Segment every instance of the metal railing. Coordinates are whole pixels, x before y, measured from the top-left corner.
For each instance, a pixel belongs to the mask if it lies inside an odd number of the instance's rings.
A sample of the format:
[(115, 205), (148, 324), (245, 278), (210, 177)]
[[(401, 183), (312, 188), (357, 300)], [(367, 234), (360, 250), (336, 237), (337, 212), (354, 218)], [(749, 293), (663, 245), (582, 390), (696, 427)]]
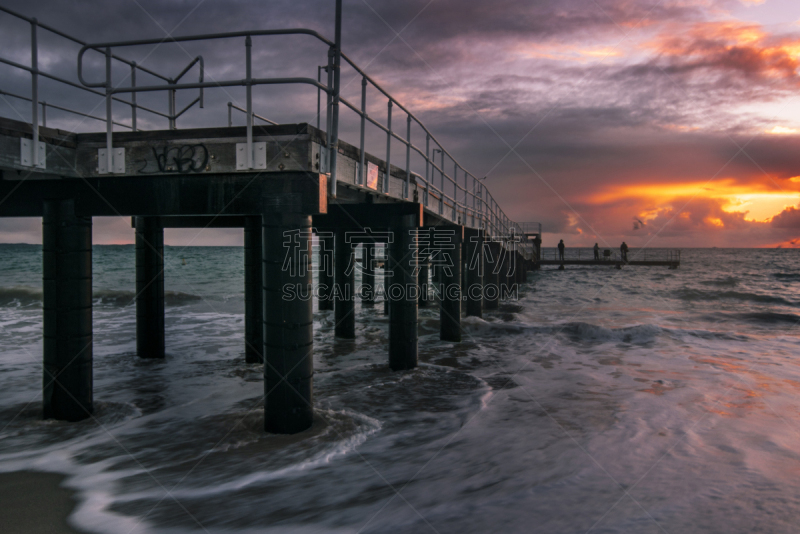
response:
[[(6, 91), (0, 90), (0, 94), (31, 102), (31, 121), (34, 141), (39, 140), (39, 107), (42, 106), (42, 126), (46, 128), (46, 111), (48, 107), (84, 117), (102, 121), (137, 131), (137, 109), (168, 119), (171, 128), (175, 129), (175, 120), (197, 103), (203, 108), (203, 93), (180, 112), (175, 113), (175, 93), (169, 93), (169, 113), (164, 113), (136, 103), (136, 92), (132, 93), (130, 101), (113, 96), (112, 100), (131, 106), (131, 124), (129, 125), (109, 120), (110, 114), (102, 118), (73, 109), (39, 100), (39, 76), (52, 80), (101, 97), (107, 97), (105, 93), (90, 88), (86, 86), (41, 70), (38, 65), (39, 54), (38, 45), (38, 29), (42, 29), (77, 44), (85, 46), (86, 42), (39, 21), (35, 18), (30, 18), (8, 8), (0, 6), (0, 11), (31, 24), (31, 64), (28, 66), (0, 57), (0, 63), (29, 72), (31, 76), (31, 96), (27, 97)], [(135, 87), (137, 70), (172, 84), (176, 84), (194, 65), (199, 63), (200, 78), (202, 82), (204, 69), (202, 56), (197, 56), (176, 78), (170, 78), (140, 65), (135, 62), (116, 55), (111, 55), (107, 62), (112, 59), (121, 62), (129, 67), (131, 83)], [(38, 152), (35, 141), (32, 145), (32, 166), (38, 166)]]
[[(681, 250), (655, 249), (642, 248), (638, 249), (630, 248), (627, 253), (627, 260), (623, 260), (619, 250), (613, 250), (606, 248), (600, 248), (598, 252), (599, 261), (606, 261), (610, 263), (625, 261), (631, 262), (636, 261), (680, 263), (681, 257)], [(591, 261), (595, 259), (593, 248), (584, 248), (566, 247), (564, 255), (564, 261), (572, 261), (576, 260)], [(542, 248), (541, 255), (541, 259), (551, 261), (561, 261), (557, 248), (549, 248)]]
[[(37, 78), (40, 74), (104, 97), (106, 101), (106, 138), (108, 165), (112, 169), (113, 125), (126, 126), (113, 121), (112, 102), (117, 101), (131, 106), (131, 129), (136, 129), (136, 110), (141, 109), (169, 119), (169, 128), (175, 128), (175, 120), (198, 103), (203, 108), (203, 89), (244, 86), (246, 90), (246, 104), (245, 109), (228, 102), (228, 125), (232, 124), (232, 109), (245, 112), (247, 124), (247, 169), (253, 169), (253, 122), (256, 118), (272, 124), (276, 123), (253, 113), (252, 86), (287, 84), (307, 84), (317, 88), (318, 127), (322, 116), (321, 94), (326, 94), (325, 110), (327, 139), (322, 162), (330, 175), (330, 194), (336, 196), (340, 104), (357, 114), (360, 120), (359, 160), (356, 185), (365, 187), (366, 161), (366, 123), (373, 125), (386, 135), (386, 155), (382, 193), (389, 194), (389, 184), (392, 179), (392, 142), (399, 141), (405, 148), (405, 166), (400, 171), (403, 199), (421, 193), (421, 204), (455, 223), (484, 229), (492, 236), (518, 235), (522, 242), (526, 241), (524, 228), (510, 219), (503, 211), (482, 180), (466, 170), (419, 119), (341, 51), (341, 0), (336, 1), (335, 39), (331, 41), (313, 30), (302, 28), (233, 32), (88, 44), (5, 8), (0, 10), (29, 22), (32, 27), (32, 66), (28, 67), (6, 60), (2, 62), (31, 72), (34, 134), (38, 139), (38, 109)], [(200, 55), (172, 79), (144, 68), (113, 53), (112, 49), (136, 46), (226, 39), (243, 38), (245, 47), (245, 78), (204, 81), (204, 62)], [(317, 79), (302, 77), (254, 77), (252, 71), (252, 38), (259, 36), (306, 35), (328, 46), (327, 65), (317, 66)], [(77, 60), (80, 85), (39, 71), (36, 60), (36, 27), (44, 28), (82, 45)], [(361, 100), (357, 106), (340, 95), (342, 63), (352, 68), (361, 79)], [(105, 80), (89, 81), (84, 78), (84, 55), (91, 50), (105, 54)], [(167, 91), (169, 112), (164, 113), (137, 105), (136, 98), (137, 93)], [(376, 89), (386, 103), (386, 125), (367, 114), (367, 86)], [(130, 86), (112, 85), (112, 60), (120, 61), (130, 67)], [(175, 107), (175, 97), (177, 90), (200, 89), (200, 95), (179, 112)], [(151, 85), (136, 85), (135, 74), (138, 69), (166, 83)], [(395, 109), (405, 115), (405, 134), (401, 135), (392, 126), (392, 116)], [(195, 64), (199, 64), (199, 82), (180, 82)], [(423, 174), (412, 170), (412, 152), (421, 156), (425, 168)], [(417, 138), (411, 137), (415, 129), (424, 136), (424, 149)], [(118, 95), (131, 93), (130, 100), (121, 99)], [(322, 71), (328, 76), (323, 84)], [(85, 114), (94, 120), (101, 118)]]

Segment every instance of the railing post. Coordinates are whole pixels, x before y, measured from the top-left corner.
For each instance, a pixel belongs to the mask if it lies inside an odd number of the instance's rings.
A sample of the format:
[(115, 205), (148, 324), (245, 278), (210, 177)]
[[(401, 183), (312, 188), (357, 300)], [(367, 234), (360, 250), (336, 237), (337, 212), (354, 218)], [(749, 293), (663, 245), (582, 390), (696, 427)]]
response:
[(453, 183), (454, 187), (453, 206), (453, 217), (452, 215), (453, 222), (457, 222), (457, 203), (458, 205), (457, 199), (458, 197), (457, 192), (458, 186), (457, 177), (458, 165), (454, 160), (454, 170)]
[(336, 197), (337, 181), (338, 135), (339, 110), (340, 88), (340, 74), (342, 35), (341, 29), (342, 21), (342, 0), (336, 0), (335, 23), (335, 32), (333, 66), (333, 87), (332, 110), (332, 125), (330, 135), (332, 153), (331, 164), (330, 195)]
[(332, 116), (332, 110), (333, 96), (331, 90), (333, 86), (333, 60), (334, 52), (331, 47), (328, 52), (328, 64), (326, 70), (327, 74), (326, 109), (326, 148), (325, 152), (326, 156), (326, 172), (330, 173), (331, 153), (332, 155), (331, 146)]
[[(169, 129), (172, 130), (176, 129), (176, 90), (171, 88), (168, 92), (168, 101)], [(173, 81), (169, 81), (170, 86), (176, 83)]]
[(31, 155), (32, 167), (35, 168), (39, 165), (38, 156), (39, 130), (38, 115), (38, 58), (37, 19), (33, 18), (31, 22), (31, 57), (32, 79), (31, 91), (32, 111), (32, 132)]
[(407, 117), (406, 156), (406, 181), (405, 185), (404, 198), (408, 199), (410, 195), (410, 177), (411, 173), (410, 168), (411, 144), (411, 127), (412, 121), (410, 113)]
[[(131, 114), (132, 130), (134, 133), (137, 129), (137, 107), (136, 94), (137, 94), (134, 90), (131, 94)], [(134, 87), (136, 86), (136, 62), (131, 62), (131, 86)]]
[[(317, 128), (319, 131), (321, 122), (321, 88), (317, 86)], [(322, 66), (318, 66), (318, 74), (317, 79), (318, 83), (321, 83), (321, 72), (324, 67)]]
[(366, 114), (366, 101), (367, 81), (366, 77), (362, 77), (361, 111), (360, 138), (360, 162), (358, 176), (358, 185), (365, 186), (365, 136)]
[(228, 127), (232, 127), (232, 102), (228, 102), (227, 104), (228, 110)]
[(444, 174), (444, 149), (440, 147), (441, 161), (440, 168), (441, 178), (440, 201), (439, 214), (443, 216), (444, 210), (444, 179), (445, 181)]
[(389, 182), (391, 174), (390, 171), (391, 165), (390, 160), (391, 152), (392, 130), (392, 111), (393, 103), (391, 98), (388, 103), (387, 128), (388, 129), (387, 138), (386, 161), (386, 170), (383, 185), (383, 193), (389, 193)]
[(112, 145), (113, 129), (112, 100), (111, 63), (112, 57), (111, 50), (108, 46), (106, 49), (106, 81), (105, 85), (106, 93), (106, 140), (107, 148), (106, 146), (107, 166), (108, 172), (113, 172), (113, 154)]
[(46, 103), (47, 102), (43, 101), (41, 102), (42, 108), (42, 127), (46, 127)]
[(425, 207), (428, 207), (428, 199), (431, 181), (430, 164), (430, 135), (426, 133), (426, 163), (425, 170), (426, 188), (424, 192), (423, 202)]
[(247, 35), (245, 42), (246, 50), (246, 106), (247, 110), (246, 137), (246, 160), (248, 169), (253, 169), (253, 134), (252, 127), (253, 123), (252, 100), (252, 79), (251, 75), (252, 61), (251, 55), (252, 43), (251, 35)]

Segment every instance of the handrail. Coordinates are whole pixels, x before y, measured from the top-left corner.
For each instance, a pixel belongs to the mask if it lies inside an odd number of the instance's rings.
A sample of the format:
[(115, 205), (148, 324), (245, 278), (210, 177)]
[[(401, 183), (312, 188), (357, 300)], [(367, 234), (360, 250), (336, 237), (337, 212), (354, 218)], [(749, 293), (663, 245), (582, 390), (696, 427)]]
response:
[[(231, 110), (235, 109), (244, 113), (247, 113), (247, 110), (240, 107), (230, 102), (227, 103), (228, 111), (228, 127), (232, 127), (232, 115)], [(263, 121), (273, 125), (278, 125), (278, 123), (257, 114), (253, 113), (252, 116)]]
[[(48, 107), (52, 108), (100, 121), (105, 122), (105, 118), (100, 117), (63, 107), (50, 103), (39, 101), (43, 108), (43, 121), (42, 126), (46, 128), (45, 112), (45, 108)], [(4, 95), (27, 101), (32, 102), (31, 98), (16, 94), (0, 89), (0, 95)], [(132, 126), (124, 123), (114, 122), (114, 124), (125, 128), (132, 129)]]
[[(422, 121), (341, 51), (341, 0), (336, 0), (335, 40), (330, 40), (313, 29), (303, 28), (241, 31), (172, 37), (96, 43), (85, 43), (5, 8), (0, 10), (32, 23), (32, 66), (28, 67), (0, 58), (0, 62), (31, 72), (34, 94), (39, 74), (106, 98), (107, 148), (112, 148), (112, 126), (116, 124), (112, 117), (112, 102), (116, 100), (131, 106), (132, 129), (136, 130), (136, 112), (138, 107), (168, 119), (171, 128), (175, 128), (175, 121), (195, 105), (204, 106), (204, 89), (240, 86), (246, 87), (247, 103), (245, 109), (228, 103), (229, 123), (233, 107), (247, 115), (247, 168), (252, 168), (253, 120), (258, 119), (272, 124), (276, 122), (254, 114), (252, 104), (252, 87), (257, 85), (302, 84), (317, 87), (317, 125), (321, 127), (322, 91), (326, 94), (326, 148), (321, 154), (321, 164), (330, 175), (330, 194), (336, 196), (339, 123), (340, 104), (356, 113), (360, 120), (360, 152), (356, 183), (364, 187), (366, 167), (365, 151), (366, 123), (374, 126), (387, 136), (383, 193), (388, 193), (392, 175), (399, 177), (402, 183), (402, 197), (408, 199), (421, 191), (421, 201), (427, 209), (433, 209), (438, 202), (439, 215), (458, 223), (483, 228), (492, 235), (527, 239), (522, 226), (508, 218), (482, 180), (471, 173), (445, 148), (440, 141)], [(173, 79), (153, 72), (114, 54), (111, 48), (224, 39), (245, 38), (246, 73), (245, 78), (205, 81), (203, 56), (194, 57)], [(259, 78), (252, 75), (252, 38), (262, 36), (281, 36), (300, 35), (310, 36), (328, 47), (327, 65), (317, 65), (317, 80), (310, 77), (285, 77)], [(35, 59), (35, 30), (37, 25), (82, 45), (77, 58), (77, 77), (81, 85), (39, 71)], [(340, 96), (342, 60), (361, 77), (361, 103), (352, 102)], [(85, 54), (89, 49), (105, 55), (105, 81), (87, 81), (84, 71)], [(166, 114), (139, 106), (136, 101), (137, 92), (167, 91), (169, 110)], [(386, 123), (367, 114), (367, 89), (371, 84), (386, 101)], [(112, 86), (111, 69), (114, 58), (131, 67), (130, 86)], [(404, 181), (391, 162), (392, 143), (398, 141), (405, 147)], [(175, 95), (178, 90), (199, 89), (199, 95), (180, 111), (175, 109)], [(165, 83), (136, 85), (136, 70), (152, 74)], [(425, 162), (424, 174), (411, 168), (412, 153)], [(398, 111), (405, 114), (405, 127), (392, 126), (392, 115)], [(182, 81), (185, 75), (199, 63), (199, 81)], [(32, 104), (34, 129), (38, 128), (37, 104)], [(131, 93), (130, 101), (116, 95)], [(424, 146), (419, 140), (419, 131), (425, 136)], [(327, 81), (322, 80), (323, 68), (327, 74)], [(107, 150), (108, 158), (112, 156), (113, 150)], [(35, 93), (32, 102), (39, 102)]]

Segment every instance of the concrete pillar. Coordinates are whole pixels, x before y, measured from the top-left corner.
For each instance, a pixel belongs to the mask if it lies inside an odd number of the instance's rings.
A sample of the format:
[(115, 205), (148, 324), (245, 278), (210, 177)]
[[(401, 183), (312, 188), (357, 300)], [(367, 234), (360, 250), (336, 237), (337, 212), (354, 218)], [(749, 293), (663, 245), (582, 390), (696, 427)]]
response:
[[(310, 293), (312, 274), (310, 269), (311, 249), (311, 217), (297, 214), (283, 214), (271, 212), (263, 214), (263, 282), (265, 419), (264, 426), (267, 432), (289, 434), (302, 431), (310, 427), (313, 421), (312, 391), (313, 387), (313, 305)], [(295, 292), (291, 298), (284, 298), (287, 290)], [(292, 235), (291, 244), (285, 244), (288, 235)], [(290, 261), (284, 266), (287, 255)]]
[(155, 217), (135, 217), (136, 286), (136, 336), (138, 356), (144, 358), (164, 358), (165, 352), (164, 283), (164, 231)]
[(332, 292), (334, 284), (334, 238), (330, 233), (326, 232), (319, 236), (318, 267), (318, 277), (319, 291), (318, 310), (334, 310), (334, 303), (332, 299)]
[(430, 277), (429, 260), (427, 256), (419, 258), (418, 284), (420, 289), (419, 300), (419, 307), (427, 307), (429, 302), (429, 293)]
[(460, 324), (461, 312), (461, 295), (462, 247), (464, 232), (463, 227), (459, 226), (446, 227), (453, 230), (452, 237), (452, 246), (447, 244), (448, 248), (442, 248), (439, 253), (443, 255), (440, 274), (442, 281), (442, 290), (440, 304), (440, 340), (461, 342), (461, 328)]
[(417, 215), (406, 215), (398, 218), (392, 228), (393, 242), (389, 244), (389, 269), (391, 273), (390, 284), (387, 290), (389, 313), (389, 365), (392, 370), (404, 370), (416, 368), (418, 359), (418, 296), (416, 267), (417, 267), (416, 240), (412, 230), (416, 229)]
[(361, 271), (362, 275), (362, 289), (361, 294), (362, 306), (373, 307), (375, 303), (375, 295), (376, 291), (375, 280), (375, 247), (374, 243), (362, 243), (362, 267)]
[(484, 289), (484, 309), (489, 310), (498, 309), (499, 304), (500, 282), (498, 267), (501, 257), (501, 250), (500, 243), (493, 241), (489, 241), (487, 249), (487, 255), (485, 259), (485, 273), (486, 279)]
[(334, 300), (335, 320), (334, 332), (336, 337), (351, 339), (355, 339), (355, 257), (353, 245), (346, 242), (346, 233), (343, 229), (335, 232), (334, 272), (335, 280)]
[(43, 417), (76, 422), (89, 417), (93, 410), (93, 378), (92, 371), (93, 353), (92, 318), (92, 222), (90, 217), (75, 216), (74, 203), (72, 199), (44, 201), (43, 217)]
[(501, 246), (501, 257), (500, 261), (501, 265), (501, 269), (499, 275), (501, 288), (500, 295), (501, 300), (508, 295), (511, 290), (512, 281), (510, 279), (511, 254), (507, 246)]
[(245, 363), (263, 363), (263, 298), (262, 275), (263, 266), (262, 259), (262, 222), (261, 217), (246, 217), (244, 231), (244, 262), (245, 270), (244, 274), (245, 296)]
[(482, 317), (484, 273), (483, 255), (483, 230), (475, 229), (465, 229), (466, 256), (464, 263), (466, 267), (466, 284), (463, 289), (466, 299), (466, 315), (471, 316)]
[(383, 282), (384, 304), (384, 316), (389, 316), (389, 310), (388, 289), (390, 285), (391, 281), (391, 277), (389, 275), (389, 261), (388, 257), (389, 251), (389, 243), (386, 243), (383, 249), (383, 257), (384, 261), (383, 272)]

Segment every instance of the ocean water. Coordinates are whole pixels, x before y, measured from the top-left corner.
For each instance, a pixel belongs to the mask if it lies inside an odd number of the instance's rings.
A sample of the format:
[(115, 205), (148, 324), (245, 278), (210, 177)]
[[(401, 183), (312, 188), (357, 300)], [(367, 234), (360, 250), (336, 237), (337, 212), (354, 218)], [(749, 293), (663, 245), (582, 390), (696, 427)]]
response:
[(77, 424), (41, 420), (41, 252), (39, 246), (1, 245), (0, 252), (0, 471), (37, 470), (63, 473), (81, 501), (69, 522), (81, 530), (100, 533), (177, 532), (535, 532), (539, 533), (796, 532), (800, 523), (800, 288), (800, 252), (792, 250), (683, 250), (681, 269), (577, 267), (530, 272), (517, 302), (506, 302), (482, 319), (465, 318), (463, 343), (439, 342), (437, 308), (420, 309), (420, 367), (409, 372), (391, 372), (387, 366), (387, 324), (380, 303), (373, 309), (357, 307), (357, 340), (334, 340), (332, 312), (315, 312), (315, 426), (296, 436), (267, 435), (262, 430), (262, 366), (243, 363), (243, 253), (241, 248), (166, 247), (167, 357), (162, 361), (144, 361), (135, 356), (134, 255), (133, 246), (97, 246), (94, 250), (94, 386), (95, 416)]

